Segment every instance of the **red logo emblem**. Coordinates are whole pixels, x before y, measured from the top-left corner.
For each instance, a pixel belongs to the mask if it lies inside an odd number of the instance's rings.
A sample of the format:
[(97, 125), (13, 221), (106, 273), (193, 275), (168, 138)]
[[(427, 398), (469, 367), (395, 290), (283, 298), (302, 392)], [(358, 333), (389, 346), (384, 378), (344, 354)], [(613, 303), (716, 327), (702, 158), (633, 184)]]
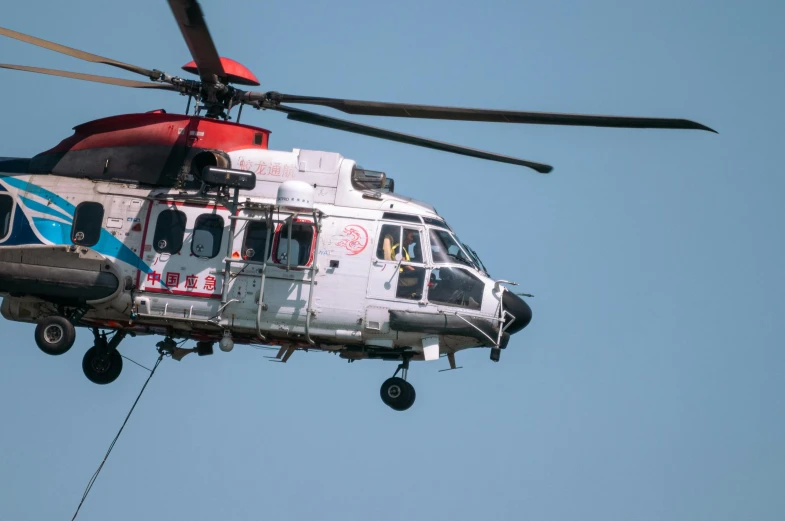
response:
[(353, 224), (346, 226), (343, 230), (343, 237), (336, 245), (337, 247), (341, 247), (347, 250), (349, 256), (359, 255), (367, 246), (368, 242), (368, 232), (360, 225)]

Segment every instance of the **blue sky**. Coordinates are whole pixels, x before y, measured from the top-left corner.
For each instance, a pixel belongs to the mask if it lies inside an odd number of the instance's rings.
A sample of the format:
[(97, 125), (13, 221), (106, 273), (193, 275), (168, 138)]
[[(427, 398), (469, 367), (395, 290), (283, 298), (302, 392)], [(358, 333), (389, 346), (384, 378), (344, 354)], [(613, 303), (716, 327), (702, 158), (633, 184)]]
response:
[[(461, 371), (438, 373), (446, 361), (411, 366), (418, 402), (405, 414), (390, 410), (379, 401), (378, 385), (394, 371), (394, 364), (374, 361), (349, 364), (330, 354), (296, 353), (287, 365), (267, 363), (265, 352), (241, 346), (230, 353), (163, 361), (81, 512), (79, 519), (213, 519), (690, 520), (781, 520), (785, 514), (785, 320), (783, 263), (785, 71), (785, 5), (781, 2), (642, 1), (548, 2), (259, 2), (201, 2), (219, 51), (254, 70), (265, 90), (311, 95), (476, 107), (689, 118), (720, 132), (599, 129), (354, 117), (356, 121), (553, 164), (551, 175), (290, 122), (279, 114), (245, 111), (243, 121), (271, 129), (271, 148), (333, 150), (396, 178), (396, 191), (429, 201), (482, 257), (494, 276), (519, 281), (521, 291), (532, 293), (533, 323), (513, 339), (497, 365), (488, 360), (488, 349), (460, 354)], [(63, 357), (47, 357), (33, 343), (33, 326), (4, 322), (0, 366), (0, 520), (68, 519), (147, 374), (129, 363), (113, 385), (97, 386), (84, 379), (80, 362), (91, 336), (80, 330), (76, 346)], [(176, 73), (190, 58), (165, 2), (28, 1), (3, 10), (3, 26), (123, 61)], [(157, 109), (184, 111), (185, 98), (2, 70), (4, 104), (0, 156), (32, 156), (69, 136), (74, 125), (104, 116)], [(122, 77), (118, 72), (3, 38), (0, 42), (0, 61)], [(157, 358), (152, 338), (125, 341), (121, 352), (146, 365)]]

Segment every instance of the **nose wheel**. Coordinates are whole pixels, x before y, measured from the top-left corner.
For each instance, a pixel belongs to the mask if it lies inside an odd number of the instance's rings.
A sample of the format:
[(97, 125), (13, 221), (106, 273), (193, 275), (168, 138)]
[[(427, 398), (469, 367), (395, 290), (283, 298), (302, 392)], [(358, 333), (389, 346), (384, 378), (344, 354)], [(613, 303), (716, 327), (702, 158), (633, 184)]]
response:
[[(416, 393), (414, 387), (405, 379), (408, 372), (409, 359), (404, 359), (403, 363), (400, 364), (393, 377), (386, 380), (382, 385), (380, 391), (381, 398), (384, 403), (394, 410), (399, 411), (403, 411), (408, 409), (414, 404), (416, 397)], [(396, 376), (400, 370), (402, 373), (403, 378)]]
[(491, 350), (490, 356), (490, 360), (494, 362), (499, 362), (500, 358), (501, 350), (499, 347), (492, 347)]
[(103, 385), (113, 382), (118, 378), (122, 370), (122, 358), (118, 351), (114, 350), (109, 351), (96, 346), (94, 346), (85, 353), (82, 366), (85, 376), (92, 382), (96, 384)]

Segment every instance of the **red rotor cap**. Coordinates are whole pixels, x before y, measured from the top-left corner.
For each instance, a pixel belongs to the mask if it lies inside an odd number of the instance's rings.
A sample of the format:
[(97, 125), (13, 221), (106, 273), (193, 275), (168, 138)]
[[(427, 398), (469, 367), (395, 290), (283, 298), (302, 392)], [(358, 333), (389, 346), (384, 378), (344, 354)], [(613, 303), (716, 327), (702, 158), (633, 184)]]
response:
[[(227, 76), (228, 82), (241, 85), (252, 86), (259, 86), (260, 84), (258, 80), (252, 72), (240, 63), (228, 58), (220, 57), (221, 64)], [(183, 70), (198, 75), (198, 70), (195, 61), (191, 61), (182, 67)]]

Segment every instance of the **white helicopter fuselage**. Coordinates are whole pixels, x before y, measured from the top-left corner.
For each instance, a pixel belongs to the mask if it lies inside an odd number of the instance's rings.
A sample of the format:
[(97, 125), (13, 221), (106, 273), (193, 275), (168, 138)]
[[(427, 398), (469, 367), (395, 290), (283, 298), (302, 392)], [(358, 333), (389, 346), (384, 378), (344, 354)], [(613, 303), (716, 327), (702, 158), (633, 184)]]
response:
[[(331, 350), (348, 359), (372, 358), (430, 360), (455, 353), (469, 347), (505, 347), (515, 305), (503, 285), (488, 276), (475, 253), (462, 244), (430, 205), (391, 193), (362, 186), (355, 162), (335, 153), (301, 150), (286, 152), (254, 148), (228, 152), (231, 167), (256, 174), (255, 188), (240, 191), (237, 203), (214, 194), (174, 188), (151, 188), (132, 183), (46, 174), (0, 172), (0, 220), (5, 219), (4, 237), (0, 238), (0, 292), (5, 319), (33, 323), (58, 311), (58, 305), (85, 308), (78, 325), (219, 343), (227, 351), (235, 342), (281, 346), (286, 360), (297, 349)], [(531, 314), (526, 306), (518, 321), (528, 325)], [(285, 201), (289, 186), (295, 186), (295, 200)]]

